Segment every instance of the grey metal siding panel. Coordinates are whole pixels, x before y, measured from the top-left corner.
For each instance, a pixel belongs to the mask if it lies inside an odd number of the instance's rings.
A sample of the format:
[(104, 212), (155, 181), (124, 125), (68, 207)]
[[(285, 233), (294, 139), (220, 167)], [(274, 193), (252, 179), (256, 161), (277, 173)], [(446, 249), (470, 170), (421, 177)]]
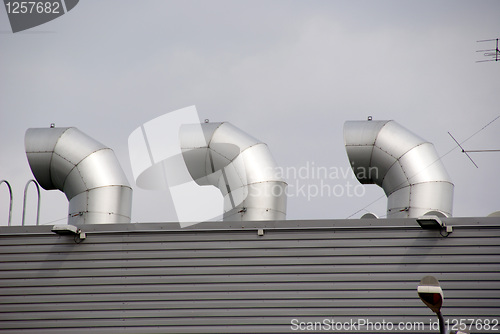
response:
[(49, 232), (17, 235), (7, 228), (0, 229), (0, 332), (59, 333), (290, 333), (293, 317), (303, 321), (319, 321), (333, 317), (339, 321), (366, 318), (372, 321), (411, 321), (428, 323), (436, 317), (417, 299), (416, 288), (421, 277), (431, 274), (440, 280), (445, 296), (443, 311), (446, 318), (500, 319), (500, 226), (457, 227), (447, 239), (434, 232), (412, 227), (339, 229), (318, 228), (311, 222), (310, 228), (266, 228), (264, 236), (257, 236), (255, 229), (226, 230), (218, 229), (200, 231), (172, 229), (144, 231), (91, 231), (83, 243), (76, 245), (70, 237), (53, 235)]

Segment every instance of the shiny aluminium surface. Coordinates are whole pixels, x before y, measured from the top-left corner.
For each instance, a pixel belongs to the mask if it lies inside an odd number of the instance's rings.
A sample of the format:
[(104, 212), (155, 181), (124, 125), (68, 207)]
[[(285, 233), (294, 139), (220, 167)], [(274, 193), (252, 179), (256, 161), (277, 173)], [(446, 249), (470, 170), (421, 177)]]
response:
[(224, 207), (223, 221), (283, 220), (286, 218), (286, 184), (277, 174), (276, 164), (267, 145), (229, 123), (205, 123), (201, 124), (203, 135), (201, 136), (196, 133), (196, 127), (185, 126), (180, 129), (180, 140), (183, 157), (190, 175), (199, 185), (212, 185), (218, 188), (223, 195)]
[(113, 151), (109, 148), (75, 128), (32, 128), (27, 130), (25, 136), (26, 153), (30, 167), (38, 183), (46, 190), (58, 189), (64, 192), (69, 201), (68, 223), (73, 225), (104, 223), (130, 223), (131, 212), (132, 190), (124, 173)]
[(344, 137), (347, 154), (356, 178), (363, 184), (375, 184), (382, 187), (388, 199), (387, 218), (418, 217), (430, 211), (438, 211), (447, 216), (452, 216), (453, 190), (454, 186), (448, 174), (433, 145), (400, 125), (394, 121), (349, 121), (344, 124)]

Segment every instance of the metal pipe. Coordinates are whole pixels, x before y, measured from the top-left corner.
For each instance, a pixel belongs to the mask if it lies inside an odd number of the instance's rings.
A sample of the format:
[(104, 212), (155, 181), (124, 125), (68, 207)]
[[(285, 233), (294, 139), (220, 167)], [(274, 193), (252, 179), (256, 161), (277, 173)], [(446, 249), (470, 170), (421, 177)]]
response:
[(347, 154), (354, 173), (359, 182), (363, 184), (375, 184), (382, 187), (388, 199), (387, 212), (387, 218), (418, 217), (432, 211), (448, 216), (452, 216), (453, 190), (454, 186), (432, 143), (426, 141), (393, 121), (349, 121), (344, 124), (344, 137)]
[(31, 179), (25, 185), (23, 202), (22, 221), (22, 226), (24, 226), (25, 222), (26, 203), (27, 195), (27, 191), (30, 183), (34, 183), (37, 191), (38, 200), (37, 201), (37, 212), (36, 225), (39, 225), (40, 207), (40, 191), (38, 183), (35, 180)]
[(201, 123), (202, 136), (197, 135), (201, 124), (181, 126), (180, 141), (183, 157), (190, 175), (198, 185), (213, 185), (220, 190), (224, 198), (224, 210), (223, 221), (286, 220), (286, 184), (278, 174), (277, 166), (266, 144), (251, 136), (229, 123)]
[(8, 226), (11, 226), (12, 210), (13, 204), (12, 189), (9, 182), (6, 180), (1, 180), (0, 182), (0, 186), (3, 182), (4, 183), (7, 185), (9, 193), (10, 198), (9, 211), (8, 222)]
[(32, 128), (27, 130), (25, 136), (26, 153), (30, 167), (38, 183), (46, 190), (57, 189), (64, 192), (69, 201), (68, 218), (68, 223), (73, 225), (103, 223), (130, 223), (132, 190), (122, 169), (112, 150), (73, 127), (67, 128), (52, 128)]
[(442, 311), (440, 311), (436, 313), (438, 318), (439, 324), (439, 326), (440, 334), (445, 334), (445, 323), (444, 318), (441, 312)]

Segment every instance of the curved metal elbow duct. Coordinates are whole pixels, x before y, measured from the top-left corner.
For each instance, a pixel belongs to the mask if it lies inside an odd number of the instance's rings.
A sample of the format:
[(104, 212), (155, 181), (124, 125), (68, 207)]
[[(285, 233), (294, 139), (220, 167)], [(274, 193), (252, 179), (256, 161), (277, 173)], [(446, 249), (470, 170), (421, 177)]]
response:
[(452, 216), (453, 190), (454, 186), (432, 143), (426, 141), (393, 121), (349, 121), (344, 124), (344, 137), (347, 154), (356, 178), (363, 184), (375, 184), (382, 187), (388, 199), (387, 212), (387, 218), (417, 217), (436, 210), (446, 216)]
[(192, 178), (200, 185), (213, 185), (220, 190), (224, 198), (224, 221), (286, 220), (286, 184), (277, 173), (277, 166), (267, 145), (251, 136), (227, 122), (221, 123), (202, 123), (201, 127), (204, 139), (197, 135), (200, 125), (185, 125), (181, 127), (180, 138), (181, 149), (186, 166)]
[(122, 169), (112, 150), (83, 133), (74, 127), (69, 128), (32, 128), (27, 130), (25, 136), (26, 153), (30, 167), (38, 183), (46, 190), (58, 189), (64, 192), (69, 201), (69, 213), (68, 224), (76, 225), (83, 224), (110, 223), (130, 223), (132, 190)]

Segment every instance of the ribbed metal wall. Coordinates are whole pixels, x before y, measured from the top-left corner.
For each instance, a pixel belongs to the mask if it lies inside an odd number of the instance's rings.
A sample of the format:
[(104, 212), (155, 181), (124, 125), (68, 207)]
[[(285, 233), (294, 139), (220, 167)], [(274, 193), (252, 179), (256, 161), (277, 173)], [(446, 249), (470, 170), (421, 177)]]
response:
[[(295, 324), (332, 319), (337, 322), (366, 320), (374, 324), (425, 323), (425, 330), (400, 331), (363, 327), (329, 332), (369, 332), (373, 333), (422, 332), (435, 333), (439, 331), (429, 329), (429, 321), (436, 321), (436, 317), (419, 300), (416, 289), (421, 277), (432, 274), (439, 279), (445, 295), (443, 315), (451, 322), (462, 319), (490, 319), (492, 328), (495, 322), (500, 320), (500, 218), (450, 218), (444, 220), (455, 229), (447, 238), (440, 236), (438, 231), (423, 231), (413, 219), (310, 221), (199, 224), (187, 229), (177, 228), (175, 224), (90, 225), (86, 227), (87, 239), (78, 245), (71, 237), (52, 234), (49, 226), (0, 227), (0, 332), (21, 333), (292, 333), (301, 332)], [(500, 331), (500, 322), (496, 331), (472, 328), (471, 333)], [(257, 235), (260, 228), (264, 229), (264, 236)]]

